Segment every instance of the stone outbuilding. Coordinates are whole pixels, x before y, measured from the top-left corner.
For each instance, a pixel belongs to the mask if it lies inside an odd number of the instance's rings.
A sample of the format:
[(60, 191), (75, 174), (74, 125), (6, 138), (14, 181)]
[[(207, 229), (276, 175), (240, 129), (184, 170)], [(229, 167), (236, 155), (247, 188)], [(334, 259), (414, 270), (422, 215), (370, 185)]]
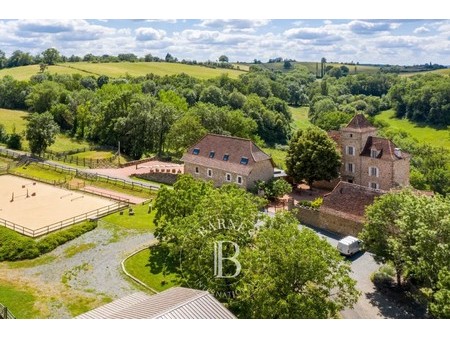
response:
[(214, 182), (214, 186), (220, 186), (226, 183), (234, 183), (247, 189), (252, 188), (257, 180), (267, 181), (274, 177), (274, 164), (271, 157), (254, 144), (251, 140), (247, 139), (229, 136), (213, 134), (207, 134), (195, 144), (190, 147), (185, 153), (181, 159), (184, 163), (184, 172), (192, 175), (193, 177)]

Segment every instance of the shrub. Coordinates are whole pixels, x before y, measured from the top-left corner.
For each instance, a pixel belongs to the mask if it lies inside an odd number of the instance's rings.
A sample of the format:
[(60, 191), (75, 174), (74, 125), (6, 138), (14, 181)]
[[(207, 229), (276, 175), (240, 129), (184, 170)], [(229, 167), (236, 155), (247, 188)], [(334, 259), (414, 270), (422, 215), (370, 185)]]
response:
[(16, 150), (21, 150), (22, 148), (22, 138), (19, 134), (15, 133), (13, 133), (9, 135), (6, 141), (6, 144), (8, 148)]
[(32, 259), (49, 252), (53, 250), (60, 245), (72, 240), (89, 231), (93, 230), (97, 226), (96, 222), (86, 222), (73, 226), (68, 229), (56, 232), (37, 240), (26, 237), (14, 231), (0, 226), (0, 261), (14, 261), (28, 259)]
[(315, 209), (317, 209), (321, 206), (323, 202), (323, 198), (321, 197), (316, 198), (315, 200), (311, 202), (311, 207)]
[(394, 282), (394, 278), (396, 275), (395, 269), (390, 265), (389, 264), (385, 264), (379, 268), (379, 270), (373, 273), (370, 278), (373, 283), (377, 286), (381, 286), (384, 285), (389, 286), (393, 284)]

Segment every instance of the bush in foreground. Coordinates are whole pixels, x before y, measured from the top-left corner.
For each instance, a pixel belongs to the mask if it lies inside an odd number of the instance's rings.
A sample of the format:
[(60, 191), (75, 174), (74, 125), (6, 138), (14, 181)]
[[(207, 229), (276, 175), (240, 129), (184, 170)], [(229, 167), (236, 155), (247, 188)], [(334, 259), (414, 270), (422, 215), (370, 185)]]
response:
[(0, 261), (14, 261), (28, 259), (32, 259), (49, 252), (53, 250), (57, 247), (86, 233), (96, 228), (97, 226), (96, 222), (85, 222), (73, 226), (67, 229), (56, 232), (37, 240), (26, 237), (12, 230), (0, 226)]

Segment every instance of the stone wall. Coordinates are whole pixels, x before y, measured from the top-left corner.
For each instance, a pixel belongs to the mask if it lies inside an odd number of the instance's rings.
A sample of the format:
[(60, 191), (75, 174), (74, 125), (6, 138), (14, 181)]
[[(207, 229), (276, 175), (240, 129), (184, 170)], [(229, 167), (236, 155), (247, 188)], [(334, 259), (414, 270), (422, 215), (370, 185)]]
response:
[(266, 182), (272, 178), (273, 178), (274, 174), (274, 168), (271, 161), (270, 160), (266, 160), (264, 161), (256, 162), (253, 166), (253, 168), (250, 174), (246, 183), (247, 190), (248, 189), (253, 188), (253, 187), (258, 180), (264, 181)]
[(343, 235), (344, 236), (348, 235), (357, 236), (361, 232), (363, 224), (362, 222), (356, 220), (343, 217), (345, 215), (339, 215), (339, 213), (332, 210), (328, 210), (323, 208), (317, 209), (319, 210), (298, 206), (296, 207), (299, 212), (296, 213), (299, 220), (302, 224), (314, 226), (319, 228)]
[(319, 181), (315, 181), (313, 184), (313, 188), (323, 189), (328, 190), (333, 190), (339, 182), (340, 180), (340, 178), (335, 179), (330, 181), (323, 180)]

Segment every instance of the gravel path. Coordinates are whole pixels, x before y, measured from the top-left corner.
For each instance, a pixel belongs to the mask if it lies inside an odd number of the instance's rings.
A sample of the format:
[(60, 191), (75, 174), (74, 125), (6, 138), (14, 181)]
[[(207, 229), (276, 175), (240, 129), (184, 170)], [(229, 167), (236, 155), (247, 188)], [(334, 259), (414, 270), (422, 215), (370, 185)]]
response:
[[(150, 244), (154, 238), (152, 233), (140, 233), (122, 229), (118, 230), (108, 226), (101, 226), (57, 248), (50, 254), (57, 257), (50, 263), (20, 270), (24, 277), (36, 278), (44, 283), (55, 284), (60, 283), (75, 291), (87, 292), (92, 295), (116, 299), (137, 291), (137, 286), (128, 279), (122, 272), (120, 264), (123, 259), (136, 250)], [(51, 309), (51, 318), (71, 318), (70, 313), (63, 306)], [(81, 246), (89, 249), (69, 257), (66, 250)]]

